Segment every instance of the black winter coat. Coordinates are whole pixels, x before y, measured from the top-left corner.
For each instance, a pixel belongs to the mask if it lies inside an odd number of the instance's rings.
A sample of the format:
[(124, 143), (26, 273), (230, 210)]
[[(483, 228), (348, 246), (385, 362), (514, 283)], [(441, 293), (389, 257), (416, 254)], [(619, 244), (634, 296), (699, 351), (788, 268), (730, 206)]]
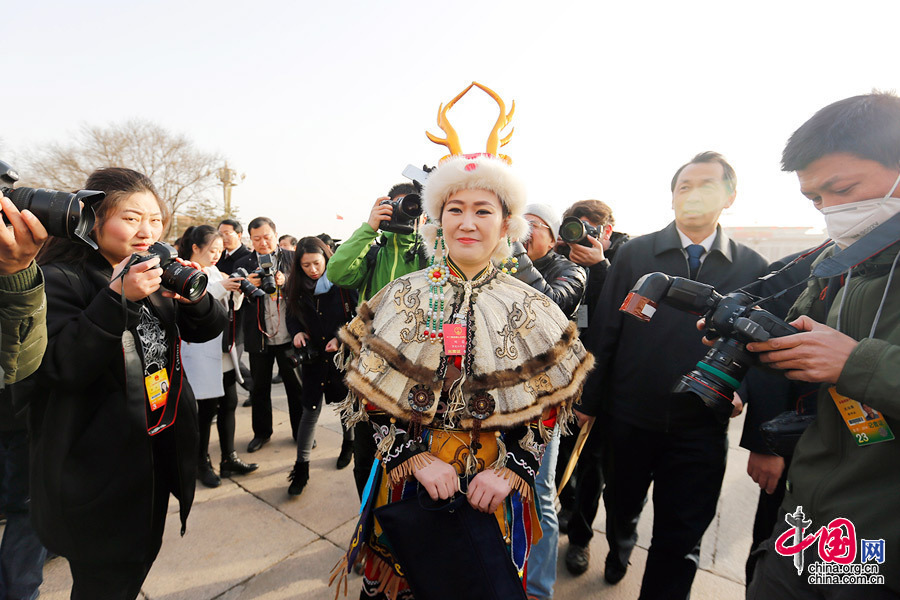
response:
[(518, 261), (515, 277), (546, 295), (555, 302), (568, 318), (574, 319), (586, 289), (587, 275), (584, 268), (551, 250), (543, 257), (532, 263), (520, 242), (515, 242), (513, 246), (513, 252)]
[(183, 532), (193, 499), (196, 479), (198, 432), (196, 400), (175, 356), (179, 336), (192, 343), (215, 339), (225, 325), (225, 312), (208, 294), (195, 305), (181, 304), (156, 292), (148, 299), (166, 334), (171, 385), (168, 402), (177, 402), (176, 422), (152, 437), (148, 434), (148, 404), (145, 394), (127, 394), (122, 334), (128, 328), (138, 341), (136, 328), (140, 320), (140, 304), (127, 301), (124, 315), (120, 297), (108, 288), (112, 267), (98, 253), (82, 266), (44, 265), (48, 306), (48, 347), (37, 378), (39, 385), (29, 393), (29, 424), (31, 451), (31, 508), (33, 524), (46, 548), (68, 558), (89, 562), (147, 562), (157, 553), (165, 509), (155, 505), (172, 493), (179, 499)]
[[(266, 343), (266, 337), (262, 332), (266, 331), (264, 298), (258, 299), (246, 297), (240, 311), (240, 323), (243, 328), (244, 335), (243, 340), (245, 350), (252, 353), (260, 353), (265, 351)], [(276, 251), (275, 264), (276, 270), (282, 272), (287, 279), (290, 275), (294, 259), (294, 252), (279, 247)], [(251, 252), (236, 262), (234, 268), (245, 268), (249, 273), (253, 273), (258, 267), (258, 261), (256, 252)], [(280, 297), (281, 310), (286, 310), (286, 301), (283, 295)], [(280, 292), (284, 295), (284, 288)]]
[[(594, 353), (597, 365), (585, 384), (580, 411), (596, 416), (602, 409), (624, 421), (645, 429), (665, 431), (706, 429), (720, 430), (725, 426), (715, 420), (714, 413), (692, 394), (672, 394), (671, 389), (684, 373), (689, 372), (708, 349), (701, 341), (702, 335), (696, 328), (697, 317), (661, 303), (650, 323), (642, 323), (618, 310), (636, 280), (645, 274), (657, 271), (680, 277), (689, 277), (689, 266), (674, 222), (662, 230), (633, 239), (619, 249), (610, 268), (595, 311), (595, 316), (583, 341), (588, 350)], [(767, 272), (767, 264), (764, 258), (750, 248), (729, 239), (719, 226), (716, 237), (697, 274), (698, 281), (712, 285), (721, 293), (725, 294), (753, 281)]]

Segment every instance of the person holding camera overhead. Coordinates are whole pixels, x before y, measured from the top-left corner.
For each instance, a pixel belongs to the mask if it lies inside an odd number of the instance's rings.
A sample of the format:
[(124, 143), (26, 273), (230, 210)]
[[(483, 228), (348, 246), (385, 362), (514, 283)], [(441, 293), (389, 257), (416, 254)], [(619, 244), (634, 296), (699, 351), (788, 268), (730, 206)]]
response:
[[(303, 384), (302, 402), (303, 408), (297, 436), (297, 460), (291, 473), (288, 493), (293, 496), (301, 494), (309, 479), (309, 464), (316, 426), (324, 402), (330, 404), (343, 401), (348, 393), (333, 359), (338, 348), (337, 331), (355, 315), (357, 293), (333, 285), (326, 275), (326, 266), (332, 254), (331, 249), (317, 237), (304, 237), (298, 243), (291, 277), (288, 281), (287, 300), (288, 313), (287, 323), (299, 363), (303, 365), (301, 376)], [(336, 467), (342, 469), (349, 465), (352, 458), (353, 428), (344, 428), (344, 437)]]
[[(229, 352), (223, 354), (221, 335), (213, 340), (201, 343), (182, 342), (182, 358), (198, 404), (200, 438), (198, 479), (207, 487), (213, 488), (221, 485), (220, 477), (247, 474), (257, 469), (258, 465), (244, 463), (234, 451), (235, 413), (237, 403), (236, 380), (239, 376), (236, 348), (232, 345)], [(243, 298), (240, 289), (241, 278), (229, 278), (215, 266), (223, 252), (223, 238), (211, 225), (190, 226), (182, 235), (179, 244), (179, 256), (187, 256), (202, 267), (208, 278), (207, 292), (228, 311), (235, 311), (240, 308)], [(220, 472), (218, 476), (213, 470), (208, 449), (212, 419), (215, 415), (221, 453)], [(234, 323), (233, 315), (229, 322)]]
[(180, 340), (203, 342), (219, 336), (225, 323), (225, 312), (199, 285), (189, 292), (193, 302), (160, 285), (171, 285), (174, 272), (180, 269), (179, 282), (186, 275), (205, 281), (187, 262), (176, 258), (162, 270), (159, 255), (136, 256), (149, 250), (166, 252), (155, 245), (165, 230), (170, 215), (149, 177), (128, 168), (103, 168), (91, 174), (85, 187), (105, 192), (106, 198), (93, 205), (97, 221), (90, 235), (99, 250), (61, 238), (53, 238), (38, 257), (46, 278), (48, 346), (35, 386), (28, 393), (31, 440), (31, 507), (33, 524), (46, 548), (68, 559), (73, 579), (72, 599), (136, 599), (161, 546), (170, 492), (178, 499), (183, 535), (195, 490), (198, 426), (195, 400), (179, 356)]
[(251, 395), (253, 437), (247, 448), (248, 453), (256, 452), (269, 441), (273, 432), (273, 422), (271, 391), (273, 365), (277, 362), (287, 396), (292, 436), (295, 440), (302, 410), (301, 398), (301, 384), (293, 369), (288, 357), (292, 347), (290, 334), (286, 324), (286, 306), (283, 290), (292, 268), (294, 253), (279, 247), (275, 223), (267, 217), (257, 217), (250, 221), (248, 229), (254, 251), (234, 265), (235, 270), (242, 268), (249, 272), (247, 280), (266, 294), (260, 298), (246, 296), (243, 308), (244, 348), (250, 355), (250, 366), (253, 383)]

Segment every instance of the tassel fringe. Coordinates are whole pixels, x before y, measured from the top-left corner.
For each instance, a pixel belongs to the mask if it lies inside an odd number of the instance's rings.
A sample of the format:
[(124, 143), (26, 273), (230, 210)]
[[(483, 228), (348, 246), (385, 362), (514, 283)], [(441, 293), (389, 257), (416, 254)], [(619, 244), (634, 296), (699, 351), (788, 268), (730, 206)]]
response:
[(508, 481), (513, 491), (519, 492), (524, 502), (529, 504), (532, 500), (532, 489), (524, 480), (511, 470), (505, 467), (497, 471), (496, 473)]
[(343, 594), (346, 598), (348, 594), (348, 589), (349, 571), (350, 567), (348, 563), (348, 555), (345, 553), (332, 569), (328, 585), (330, 588), (336, 580), (337, 586), (335, 592), (335, 600), (338, 600), (341, 590), (341, 583), (343, 583)]
[(421, 452), (413, 456), (389, 471), (390, 482), (392, 486), (397, 485), (406, 479), (412, 477), (416, 471), (429, 465), (437, 458), (429, 452)]
[(498, 453), (498, 457), (496, 461), (490, 467), (497, 470), (505, 469), (508, 457), (507, 454), (508, 452), (504, 441), (502, 436), (498, 436), (497, 438)]

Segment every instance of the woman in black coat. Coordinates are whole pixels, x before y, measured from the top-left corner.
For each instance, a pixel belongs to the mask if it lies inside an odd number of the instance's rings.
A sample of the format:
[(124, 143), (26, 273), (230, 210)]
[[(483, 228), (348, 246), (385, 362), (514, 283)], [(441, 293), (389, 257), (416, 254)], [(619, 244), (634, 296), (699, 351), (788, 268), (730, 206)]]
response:
[[(358, 296), (356, 291), (347, 290), (331, 284), (325, 274), (328, 259), (332, 254), (331, 249), (316, 237), (305, 237), (298, 242), (291, 276), (288, 282), (288, 310), (286, 323), (293, 338), (293, 344), (300, 354), (306, 352), (312, 357), (303, 363), (301, 369), (303, 411), (298, 428), (297, 441), (298, 448), (297, 461), (289, 477), (291, 484), (288, 491), (290, 495), (299, 495), (308, 481), (310, 453), (314, 442), (315, 428), (324, 402), (329, 404), (342, 401), (348, 393), (333, 359), (338, 348), (337, 331), (354, 316)], [(338, 470), (344, 468), (351, 462), (353, 431), (345, 429), (341, 451), (337, 463)]]
[(180, 366), (179, 341), (203, 342), (217, 337), (225, 323), (225, 311), (206, 294), (193, 304), (160, 286), (162, 271), (157, 258), (129, 266), (132, 253), (145, 251), (161, 237), (168, 219), (167, 209), (147, 177), (130, 169), (112, 168), (94, 171), (84, 187), (105, 192), (107, 197), (94, 207), (98, 220), (91, 234), (99, 250), (58, 238), (45, 248), (39, 260), (45, 276), (48, 307), (48, 345), (35, 388), (30, 394), (31, 468), (31, 509), (34, 526), (46, 548), (68, 559), (73, 577), (72, 598), (135, 599), (161, 545), (170, 492), (179, 500), (182, 532), (193, 500), (197, 463), (198, 427), (196, 401)]

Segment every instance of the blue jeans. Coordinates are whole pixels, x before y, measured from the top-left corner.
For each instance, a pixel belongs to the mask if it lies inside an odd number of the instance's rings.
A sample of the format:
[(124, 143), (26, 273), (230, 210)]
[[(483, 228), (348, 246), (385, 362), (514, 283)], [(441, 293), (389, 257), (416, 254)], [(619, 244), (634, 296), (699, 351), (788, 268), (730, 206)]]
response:
[(0, 549), (0, 600), (33, 600), (38, 597), (46, 551), (41, 544), (30, 523), (28, 511), (28, 445), (26, 432), (0, 432), (0, 509), (8, 516)]
[(551, 440), (547, 443), (536, 481), (535, 491), (540, 515), (540, 523), (544, 536), (532, 547), (527, 570), (527, 594), (540, 599), (552, 599), (557, 573), (559, 530), (558, 519), (554, 504), (556, 494), (555, 477), (559, 443), (558, 425), (554, 430)]

